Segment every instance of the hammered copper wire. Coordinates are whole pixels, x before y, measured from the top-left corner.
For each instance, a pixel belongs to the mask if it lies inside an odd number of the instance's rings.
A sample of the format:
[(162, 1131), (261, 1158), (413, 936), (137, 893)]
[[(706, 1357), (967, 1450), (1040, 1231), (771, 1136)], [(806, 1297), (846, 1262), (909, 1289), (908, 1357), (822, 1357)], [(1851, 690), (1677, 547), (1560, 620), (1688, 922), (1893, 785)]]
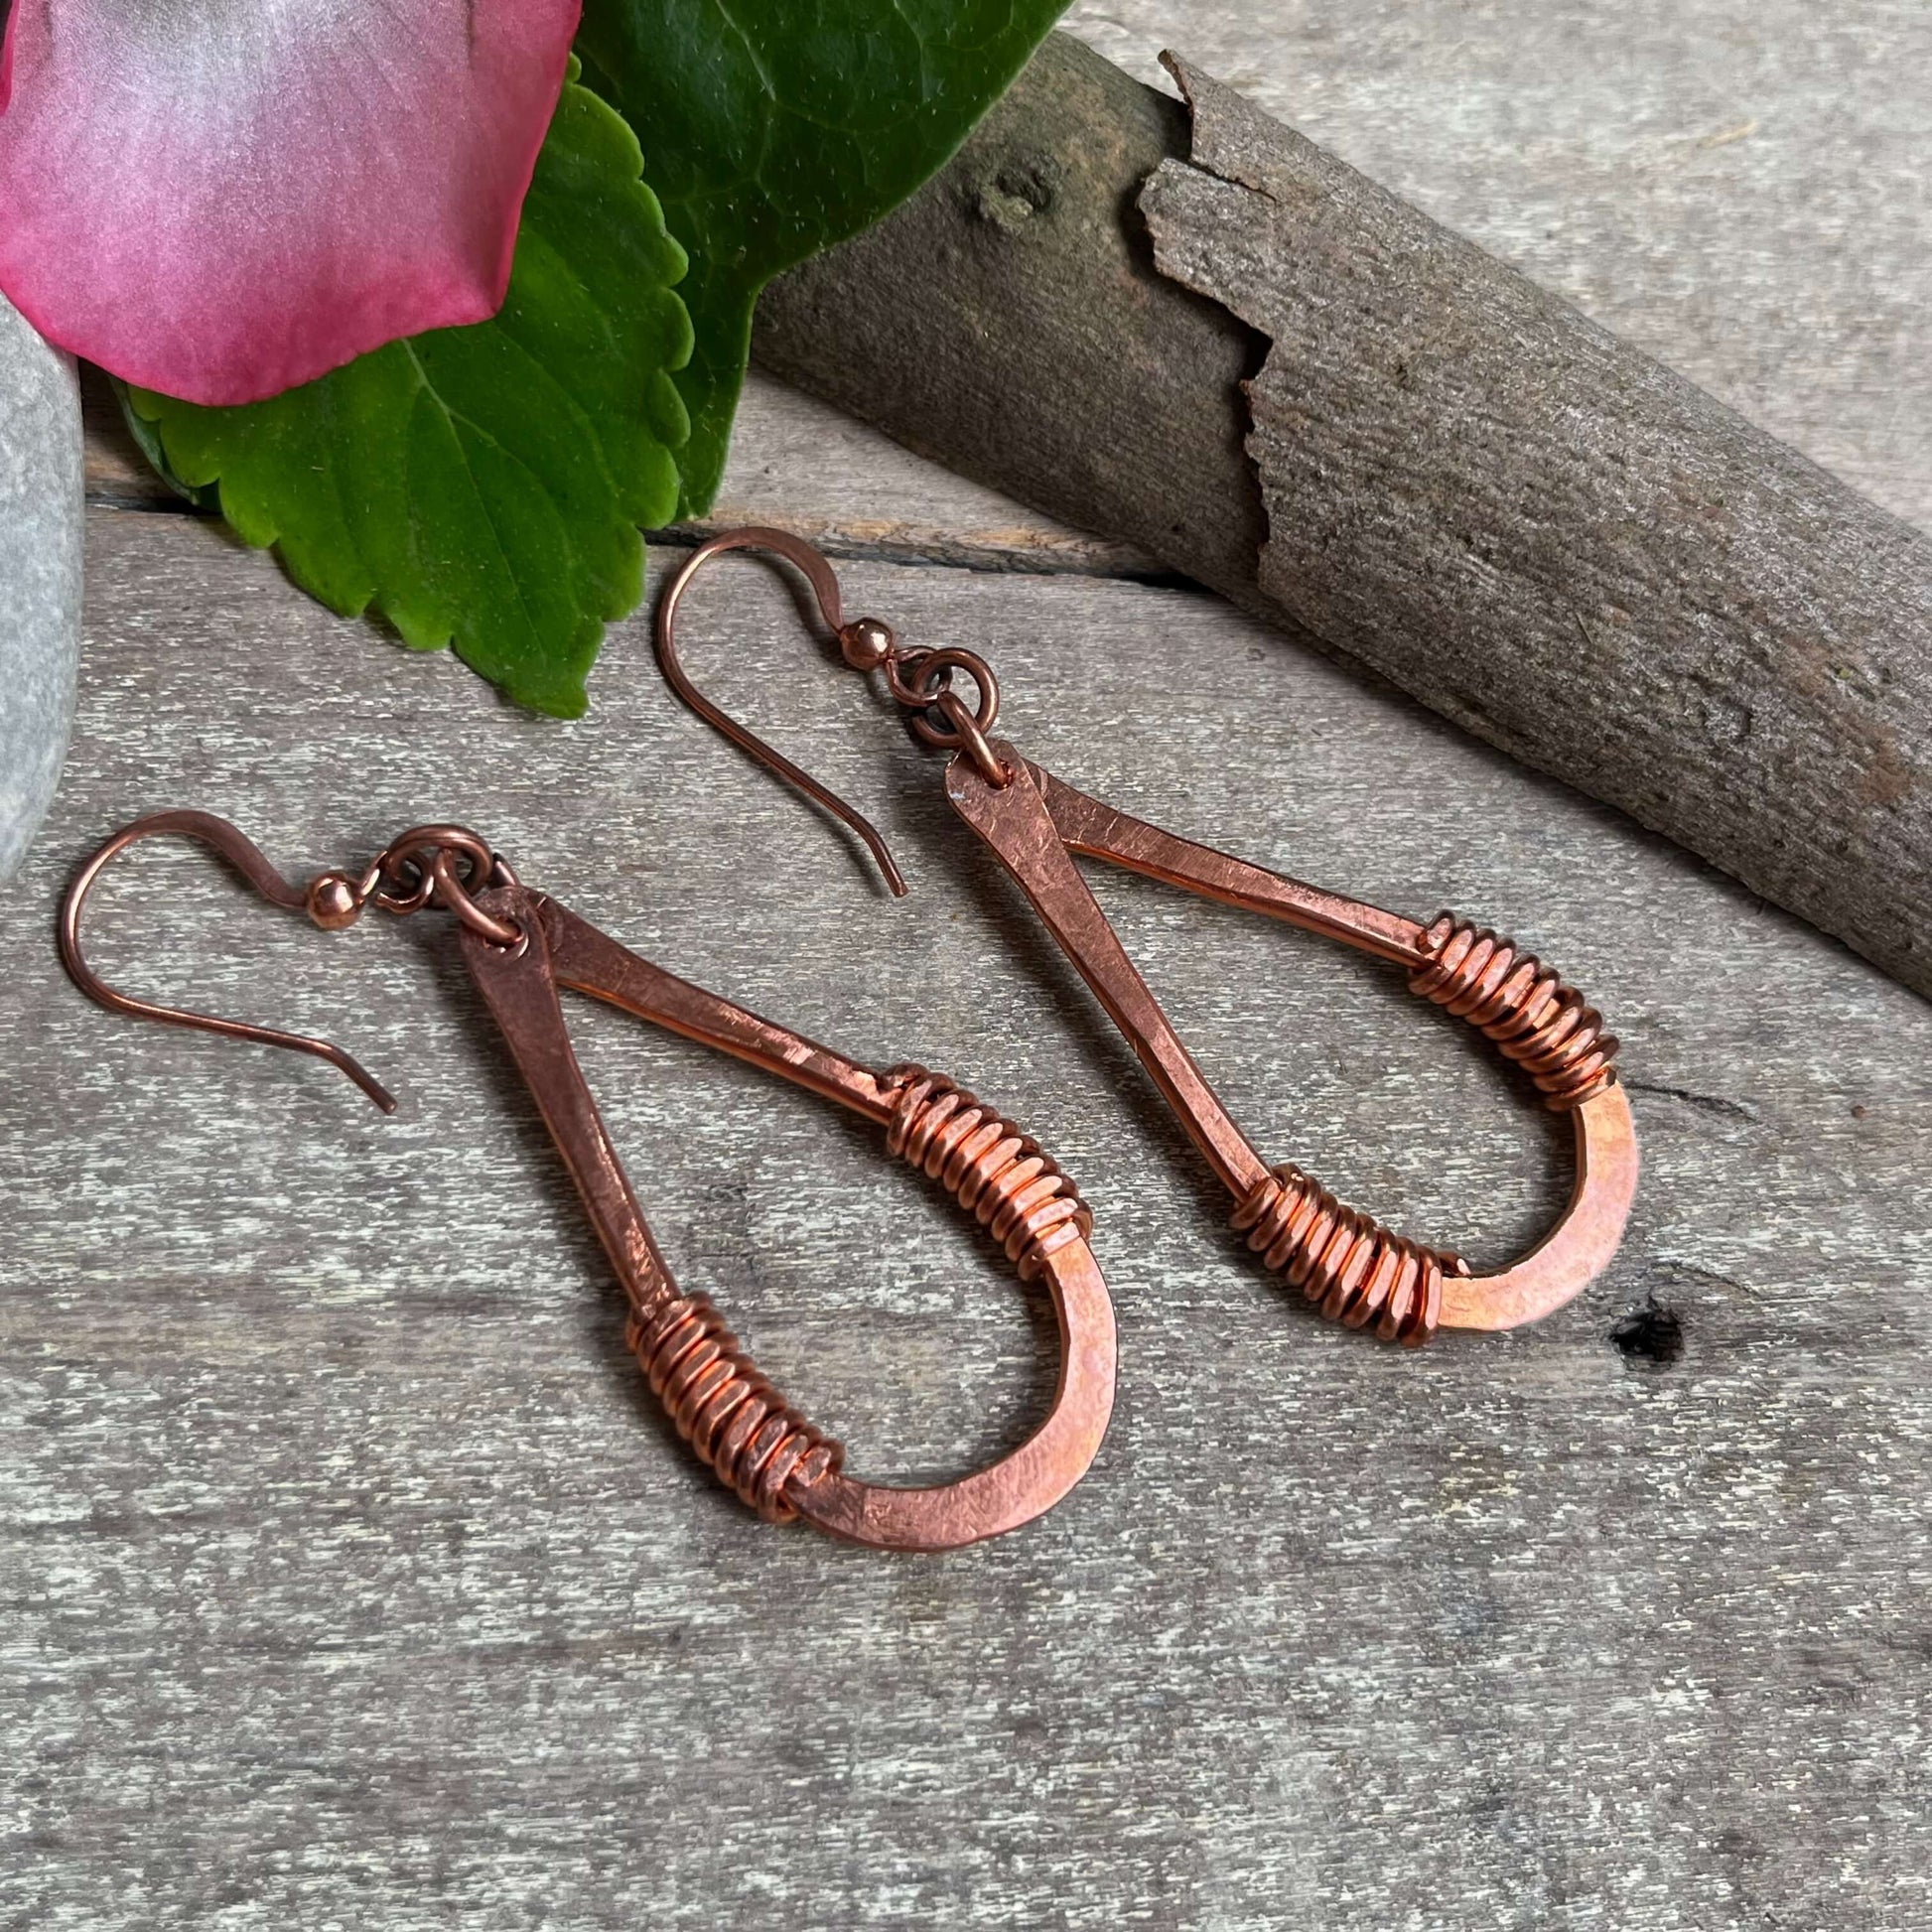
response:
[[(798, 1513), (797, 1499), (844, 1464), (844, 1449), (789, 1407), (749, 1356), (707, 1296), (679, 1294), (661, 1268), (651, 1271), (656, 1290), (643, 1303), (633, 1296), (625, 1339), (681, 1436), (737, 1494), (768, 1521), (787, 1521)], [(1001, 1245), (1024, 1283), (1035, 1280), (1051, 1254), (1091, 1233), (1091, 1217), (1073, 1184), (1030, 1137), (1018, 1132), (946, 1077), (909, 1064), (887, 1072), (880, 1085), (894, 1106), (887, 1130), (887, 1150), (943, 1184)]]
[[(954, 1548), (1027, 1522), (1064, 1496), (1093, 1460), (1111, 1412), (1115, 1348), (1112, 1311), (1086, 1239), (1089, 1223), (1076, 1191), (1038, 1148), (943, 1077), (906, 1067), (882, 1076), (644, 961), (549, 897), (516, 889), (491, 889), (482, 910), (525, 935), (518, 948), (495, 948), (470, 926), (461, 935), (466, 959), (572, 1176), (629, 1303), (628, 1342), (682, 1437), (740, 1497), (772, 1521), (794, 1513), (832, 1534), (884, 1548)], [(835, 1099), (887, 1130), (888, 1148), (939, 1180), (1001, 1240), (1025, 1278), (1044, 1277), (1059, 1321), (1062, 1373), (1046, 1418), (1018, 1449), (954, 1482), (910, 1490), (859, 1481), (844, 1472), (841, 1448), (788, 1405), (746, 1352), (708, 1298), (681, 1293), (654, 1242), (571, 1046), (556, 993), (559, 984), (593, 996)]]
[[(1377, 1337), (1419, 1347), (1433, 1337), (1443, 1317), (1446, 1276), (1464, 1282), (1474, 1279), (1461, 1257), (1416, 1243), (1335, 1197), (1298, 1166), (1277, 1167), (1237, 1207), (1231, 1221), (1268, 1267), (1302, 1290), (1323, 1315), (1353, 1328), (1373, 1324)], [(1409, 975), (1409, 990), (1476, 1028), (1530, 1077), (1552, 1111), (1572, 1112), (1611, 1088), (1617, 1040), (1603, 1033), (1600, 1017), (1572, 987), (1505, 938), (1444, 912), (1415, 941), (1423, 960)]]
[(633, 1295), (624, 1339), (681, 1437), (728, 1487), (767, 1522), (788, 1522), (798, 1514), (790, 1490), (803, 1490), (842, 1463), (844, 1449), (789, 1407), (749, 1355), (706, 1295), (678, 1293), (665, 1278), (660, 1295), (641, 1306)]
[[(1164, 1096), (1233, 1196), (1243, 1233), (1271, 1212), (1284, 1218), (1261, 1246), (1304, 1285), (1318, 1283), (1317, 1308), (1339, 1320), (1359, 1311), (1383, 1338), (1421, 1343), (1439, 1326), (1501, 1327), (1536, 1318), (1568, 1301), (1613, 1254), (1634, 1193), (1637, 1156), (1628, 1105), (1608, 1063), (1615, 1046), (1578, 994), (1504, 942), (1448, 919), (1428, 928), (1195, 844), (1089, 798), (996, 743), (1013, 775), (1003, 788), (984, 784), (971, 762), (955, 758), (946, 776), (954, 809), (998, 856), (1153, 1075)], [(1395, 1233), (1359, 1209), (1346, 1206), (1298, 1168), (1270, 1169), (1227, 1112), (1128, 956), (1070, 857), (1077, 852), (1238, 906), (1295, 923), (1407, 967), (1417, 992), (1488, 1031), (1577, 1122), (1577, 1179), (1569, 1205), (1544, 1240), (1522, 1262), (1491, 1276), (1473, 1276), (1453, 1257)], [(1410, 1257), (1416, 1259), (1412, 1307), (1388, 1319), (1385, 1302), (1408, 1285)], [(1384, 1298), (1367, 1310), (1362, 1294)]]

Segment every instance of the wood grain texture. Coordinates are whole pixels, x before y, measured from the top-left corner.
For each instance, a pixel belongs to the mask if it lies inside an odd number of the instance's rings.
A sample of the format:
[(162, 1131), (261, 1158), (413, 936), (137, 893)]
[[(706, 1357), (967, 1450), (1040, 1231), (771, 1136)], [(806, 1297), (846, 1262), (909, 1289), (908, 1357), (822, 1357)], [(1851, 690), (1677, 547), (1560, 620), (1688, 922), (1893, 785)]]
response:
[(1440, 222), (1477, 243), (1920, 528), (1932, 528), (1932, 171), (1925, 167), (1925, 128), (1932, 105), (1932, 12), (1892, 0), (1847, 0), (1825, 12), (1797, 0), (1363, 0), (1342, 9), (1314, 0), (1077, 0), (1062, 25), (1147, 83), (1173, 89), (1157, 56), (1172, 48)]
[[(717, 501), (708, 515), (664, 533), (671, 541), (690, 541), (746, 523), (775, 524), (799, 534), (836, 557), (949, 564), (961, 568), (1098, 574), (1134, 579), (1167, 578), (1173, 574), (1145, 551), (1052, 521), (980, 484), (912, 457), (891, 438), (825, 403), (754, 369), (747, 378), (736, 438)], [(192, 514), (190, 508), (149, 467), (128, 433), (105, 375), (82, 369), (87, 500), (95, 507)]]
[[(1648, 1167), (1617, 1269), (1542, 1329), (1404, 1355), (1311, 1319), (1240, 1256), (1215, 1189), (1114, 1036), (941, 802), (937, 767), (845, 679), (818, 675), (783, 586), (748, 564), (698, 597), (689, 656), (723, 696), (746, 705), (772, 664), (799, 667), (773, 730), (896, 838), (914, 896), (885, 900), (849, 849), (671, 703), (636, 622), (619, 632), (582, 725), (513, 715), (457, 666), (332, 620), (203, 520), (97, 510), (80, 726), (53, 829), (0, 906), (12, 969), (0, 1347), (5, 1926), (1060, 1924), (1097, 1927), (1908, 1927), (1928, 1923), (1924, 1484), (1932, 1416), (1916, 1335), (1931, 1278), (1932, 1018), (1919, 1000), (1664, 845), (1190, 591), (1088, 579), (854, 565), (848, 599), (928, 639), (969, 639), (1000, 664), (1016, 741), (1120, 805), (1405, 910), (1481, 910), (1535, 945), (1598, 999), (1621, 1033)], [(449, 933), (425, 920), (329, 939), (253, 905), (192, 853), (145, 852), (105, 892), (95, 948), (129, 982), (335, 1033), (404, 1097), (391, 1121), (318, 1064), (108, 1020), (61, 979), (49, 923), (65, 872), (113, 823), (182, 800), (228, 811), (292, 869), (363, 855), (406, 820), (448, 813), (486, 829), (524, 873), (660, 961), (868, 1058), (918, 1054), (1020, 1114), (1082, 1182), (1121, 1314), (1122, 1402), (1092, 1477), (1039, 1526), (951, 1560), (891, 1562), (756, 1524), (668, 1440), (621, 1347), (618, 1299), (549, 1149), (470, 994)], [(1031, 1305), (925, 1189), (826, 1108), (589, 1007), (580, 1049), (666, 1252), (870, 1473), (956, 1470), (1022, 1429), (1049, 1359)], [(1273, 1150), (1484, 1262), (1526, 1238), (1562, 1193), (1561, 1134), (1452, 1021), (1420, 1010), (1381, 969), (1301, 934), (1106, 874), (1096, 886), (1233, 1110)], [(1655, 1295), (1684, 1324), (1673, 1364), (1624, 1355), (1609, 1331)]]
[[(1073, 521), (1118, 535), (1378, 673), (1518, 757), (1623, 808), (1853, 944), (1919, 991), (1932, 991), (1932, 790), (1921, 748), (1932, 735), (1932, 540), (1205, 77), (1187, 165), (1179, 109), (1062, 37), (1052, 39), (943, 176), (879, 228), (780, 279), (761, 306), (756, 340), (764, 362), (945, 460)], [(919, 303), (876, 302), (875, 290), (915, 287)]]

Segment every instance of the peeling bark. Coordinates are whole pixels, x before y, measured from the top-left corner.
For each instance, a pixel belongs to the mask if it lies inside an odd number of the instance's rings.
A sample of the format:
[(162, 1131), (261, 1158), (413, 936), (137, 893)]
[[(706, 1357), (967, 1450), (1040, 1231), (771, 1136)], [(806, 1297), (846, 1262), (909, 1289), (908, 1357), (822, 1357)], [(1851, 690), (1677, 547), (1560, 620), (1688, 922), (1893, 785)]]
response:
[(1932, 987), (1932, 542), (1697, 389), (1180, 62), (1171, 63), (1193, 107), (1191, 152), (1185, 111), (1056, 36), (943, 176), (880, 228), (775, 283), (759, 312), (759, 359), (929, 454), (1067, 520), (1136, 542), (1169, 564), (1372, 669), (1505, 751), (1629, 812), (1848, 942), (1922, 994)]

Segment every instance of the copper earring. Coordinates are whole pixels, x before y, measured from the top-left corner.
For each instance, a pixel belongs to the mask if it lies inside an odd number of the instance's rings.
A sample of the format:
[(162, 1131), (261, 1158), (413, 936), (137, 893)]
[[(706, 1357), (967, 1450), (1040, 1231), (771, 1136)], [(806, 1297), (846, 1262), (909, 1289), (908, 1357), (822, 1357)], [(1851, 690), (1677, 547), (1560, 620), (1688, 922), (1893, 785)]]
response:
[[(210, 846), (268, 900), (332, 930), (350, 925), (368, 903), (402, 915), (435, 905), (457, 916), (464, 959), (564, 1159), (628, 1301), (627, 1342), (683, 1437), (727, 1485), (767, 1521), (801, 1519), (836, 1537), (879, 1548), (936, 1550), (959, 1547), (1023, 1525), (1060, 1500), (1090, 1466), (1109, 1422), (1115, 1383), (1115, 1323), (1105, 1285), (1089, 1246), (1090, 1214), (1071, 1182), (1038, 1147), (945, 1077), (908, 1065), (880, 1074), (649, 964), (547, 896), (525, 888), (485, 842), (462, 827), (435, 824), (405, 832), (359, 875), (327, 871), (304, 888), (285, 881), (233, 825), (204, 812), (172, 810), (139, 820), (112, 836), (76, 875), (64, 903), (60, 932), (63, 961), (82, 991), (111, 1011), (304, 1051), (337, 1066), (387, 1112), (396, 1102), (353, 1058), (330, 1042), (133, 999), (106, 986), (85, 963), (78, 934), (85, 897), (107, 862), (137, 840), (169, 833)], [(704, 1295), (680, 1292), (655, 1244), (573, 1052), (558, 988), (585, 994), (744, 1060), (847, 1107), (885, 1130), (888, 1149), (936, 1180), (1000, 1243), (1024, 1281), (1044, 1280), (1058, 1319), (1061, 1370), (1051, 1408), (1038, 1430), (1008, 1455), (952, 1483), (918, 1489), (864, 1483), (844, 1473), (842, 1449), (783, 1403)]]
[[(1443, 1326), (1498, 1330), (1531, 1321), (1563, 1306), (1610, 1262), (1627, 1220), (1639, 1169), (1632, 1117), (1612, 1063), (1616, 1042), (1579, 993), (1508, 940), (1446, 912), (1426, 925), (1298, 882), (1176, 836), (1085, 796), (990, 736), (1001, 704), (997, 679), (984, 660), (968, 650), (904, 648), (878, 619), (843, 620), (837, 581), (826, 558), (801, 540), (777, 529), (741, 528), (699, 545), (667, 586), (656, 613), (656, 648), (664, 674), (682, 700), (749, 754), (808, 793), (862, 834), (897, 894), (905, 888), (875, 829), (700, 693), (682, 669), (673, 634), (678, 605), (694, 574), (722, 551), (770, 551), (802, 570), (849, 666), (881, 673), (921, 741), (951, 754), (945, 782), (952, 807), (1002, 862), (1120, 1030), (1234, 1199), (1233, 1224), (1252, 1248), (1331, 1318), (1418, 1346)], [(1566, 1211), (1533, 1252), (1502, 1273), (1476, 1277), (1458, 1257), (1400, 1236), (1334, 1196), (1297, 1166), (1267, 1166), (1227, 1113), (1138, 973), (1074, 864), (1073, 855), (1104, 861), (1206, 897), (1317, 932), (1403, 968), (1411, 992), (1472, 1025), (1531, 1079), (1546, 1106), (1575, 1120), (1576, 1182)], [(959, 672), (978, 688), (971, 708), (954, 687)]]

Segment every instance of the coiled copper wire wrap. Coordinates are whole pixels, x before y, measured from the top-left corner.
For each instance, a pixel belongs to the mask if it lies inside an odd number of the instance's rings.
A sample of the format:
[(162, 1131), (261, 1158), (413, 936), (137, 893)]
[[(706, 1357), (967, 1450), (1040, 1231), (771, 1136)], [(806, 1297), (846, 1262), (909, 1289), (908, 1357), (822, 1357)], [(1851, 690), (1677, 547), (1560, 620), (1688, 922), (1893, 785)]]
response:
[(787, 1485), (806, 1486), (842, 1465), (843, 1449), (790, 1409), (741, 1345), (714, 1305), (703, 1294), (680, 1294), (666, 1286), (665, 1292), (645, 1307), (633, 1307), (624, 1337), (680, 1434), (738, 1496), (768, 1522), (788, 1522), (797, 1514), (785, 1495)]
[(1504, 938), (1444, 911), (1418, 941), (1426, 961), (1412, 971), (1409, 990), (1469, 1022), (1529, 1074), (1554, 1112), (1573, 1109), (1614, 1083), (1615, 1037), (1604, 1034), (1600, 1015), (1559, 977)]
[[(1431, 1339), (1441, 1319), (1444, 1274), (1466, 1278), (1470, 1272), (1460, 1257), (1406, 1239), (1341, 1201), (1299, 1168), (1283, 1165), (1264, 1177), (1235, 1211), (1232, 1224), (1264, 1259), (1330, 1318), (1415, 1347)], [(1423, 962), (1412, 971), (1409, 990), (1471, 1024), (1528, 1073), (1552, 1110), (1571, 1111), (1614, 1083), (1615, 1038), (1604, 1034), (1600, 1016), (1572, 988), (1513, 943), (1445, 912), (1418, 938)]]
[(1458, 1256), (1430, 1249), (1399, 1235), (1341, 1201), (1300, 1169), (1287, 1164), (1269, 1173), (1233, 1214), (1232, 1223), (1271, 1270), (1284, 1274), (1324, 1315), (1355, 1328), (1374, 1322), (1378, 1337), (1418, 1347), (1432, 1338), (1440, 1321), (1444, 1273), (1466, 1277), (1468, 1268)]
[(900, 1088), (888, 1129), (888, 1149), (945, 1185), (1005, 1249), (1024, 1282), (1035, 1280), (1047, 1254), (1091, 1232), (1091, 1215), (1073, 1183), (1031, 1138), (1019, 1132), (946, 1077), (915, 1066), (901, 1066), (887, 1074), (885, 1086)]

